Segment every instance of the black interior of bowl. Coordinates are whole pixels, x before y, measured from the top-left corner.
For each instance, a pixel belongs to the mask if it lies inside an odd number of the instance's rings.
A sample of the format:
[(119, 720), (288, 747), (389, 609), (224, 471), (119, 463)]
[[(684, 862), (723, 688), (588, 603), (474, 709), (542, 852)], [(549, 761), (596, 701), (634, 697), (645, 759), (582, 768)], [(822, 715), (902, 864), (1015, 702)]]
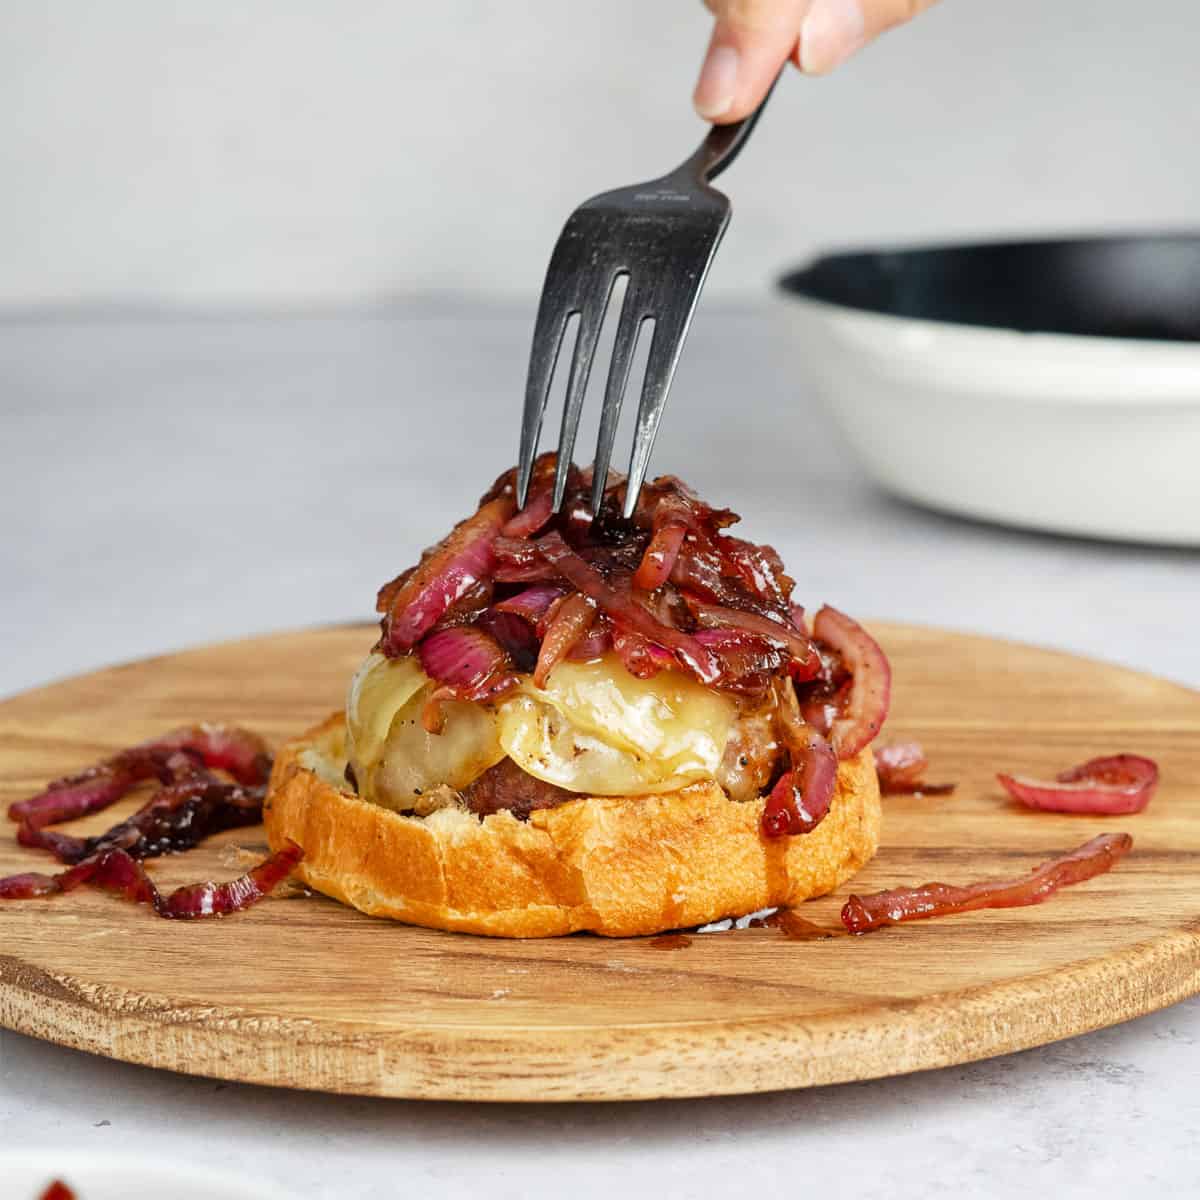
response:
[(1200, 340), (1200, 237), (1200, 233), (959, 245), (899, 250), (851, 252), (825, 256), (779, 280), (784, 291), (863, 310), (894, 315), (1026, 331), (1143, 339)]

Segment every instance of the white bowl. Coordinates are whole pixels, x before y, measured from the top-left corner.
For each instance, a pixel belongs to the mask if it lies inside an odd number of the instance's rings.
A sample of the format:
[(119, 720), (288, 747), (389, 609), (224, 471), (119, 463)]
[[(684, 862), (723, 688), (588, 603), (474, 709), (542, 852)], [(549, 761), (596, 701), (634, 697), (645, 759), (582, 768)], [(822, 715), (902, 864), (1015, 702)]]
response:
[[(830, 257), (785, 278), (780, 286), (799, 352), (799, 362), (867, 471), (883, 487), (907, 499), (968, 516), (1064, 533), (1159, 543), (1200, 545), (1200, 339), (1200, 300), (1200, 238), (1045, 243)], [(1005, 251), (1020, 250), (1022, 270), (1001, 269)], [(1043, 285), (1055, 293), (1039, 304), (1024, 289)], [(988, 321), (1041, 326), (1046, 333), (987, 325)], [(1154, 244), (1154, 256), (1130, 257), (1127, 248)], [(1158, 263), (1153, 280), (1138, 276), (1133, 267), (1152, 268)], [(1098, 336), (1077, 330), (1090, 328), (1124, 336)], [(946, 320), (961, 310), (969, 324)]]

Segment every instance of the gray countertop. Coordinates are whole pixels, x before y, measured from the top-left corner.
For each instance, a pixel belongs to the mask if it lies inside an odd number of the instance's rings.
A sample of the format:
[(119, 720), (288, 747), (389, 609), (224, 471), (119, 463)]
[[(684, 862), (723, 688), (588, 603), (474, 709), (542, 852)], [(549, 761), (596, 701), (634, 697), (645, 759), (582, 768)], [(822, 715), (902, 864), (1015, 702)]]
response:
[[(245, 633), (370, 617), (375, 587), (457, 520), (512, 457), (529, 329), (526, 313), (447, 311), (264, 318), (61, 318), (0, 323), (0, 557), (1, 695), (100, 665)], [(1180, 1195), (1199, 1180), (1200, 1000), (1116, 1028), (994, 1061), (897, 1079), (770, 1096), (615, 1106), (481, 1106), (361, 1100), (214, 1083), (126, 1066), (0, 1032), (0, 1145), (128, 1149), (242, 1169), (313, 1198), (416, 1196), (609, 1196), (614, 1182), (639, 1195), (774, 1194), (782, 1180), (864, 1200), (902, 1195), (999, 1197), (1032, 1180), (1062, 1196), (1119, 1197), (1157, 1186)], [(767, 311), (741, 310), (698, 319), (659, 440), (654, 468), (681, 474), (707, 496), (741, 511), (747, 536), (775, 542), (798, 581), (798, 600), (830, 600), (856, 614), (982, 631), (1117, 661), (1200, 687), (1200, 639), (1192, 636), (1200, 593), (1200, 557), (1193, 552), (1093, 543), (1004, 530), (925, 512), (879, 494), (858, 473), (809, 397), (785, 336)]]

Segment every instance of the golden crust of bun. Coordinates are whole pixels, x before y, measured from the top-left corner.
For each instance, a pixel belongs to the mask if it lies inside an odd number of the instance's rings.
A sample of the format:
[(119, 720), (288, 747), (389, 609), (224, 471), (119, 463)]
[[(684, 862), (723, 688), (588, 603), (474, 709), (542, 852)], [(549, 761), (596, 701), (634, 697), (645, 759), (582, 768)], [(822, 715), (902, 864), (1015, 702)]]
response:
[(482, 819), (459, 808), (442, 809), (423, 818), (406, 816), (362, 800), (339, 784), (346, 761), (344, 718), (338, 713), (278, 753), (263, 815), (270, 845), (278, 849), (289, 837), (305, 850), (297, 873), (308, 885), (365, 913), (428, 927), (502, 937), (546, 937), (586, 930), (609, 936), (645, 935), (802, 901), (835, 890), (875, 855), (879, 841), (882, 808), (870, 749), (840, 765), (836, 792), (828, 815), (811, 834), (776, 840), (763, 839), (758, 829), (764, 801), (734, 803), (715, 782), (699, 783), (665, 795), (582, 798), (535, 812), (523, 823), (506, 811)]

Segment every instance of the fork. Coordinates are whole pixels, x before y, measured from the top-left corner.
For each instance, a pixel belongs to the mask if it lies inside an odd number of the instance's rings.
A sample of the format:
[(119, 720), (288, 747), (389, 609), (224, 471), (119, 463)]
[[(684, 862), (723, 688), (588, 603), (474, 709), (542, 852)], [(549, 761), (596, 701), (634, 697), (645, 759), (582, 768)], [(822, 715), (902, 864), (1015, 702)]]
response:
[(569, 318), (579, 317), (561, 424), (553, 492), (553, 511), (561, 508), (595, 350), (614, 287), (623, 276), (627, 281), (602, 406), (592, 482), (591, 509), (597, 515), (604, 496), (617, 427), (638, 339), (646, 321), (654, 323), (639, 407), (624, 506), (626, 520), (634, 513), (665, 403), (704, 281), (730, 219), (730, 199), (710, 184), (731, 163), (745, 144), (770, 96), (770, 91), (756, 110), (740, 122), (712, 127), (699, 149), (676, 169), (658, 179), (597, 195), (577, 208), (568, 219), (552, 253), (538, 309), (529, 366), (521, 432), (517, 492), (518, 506), (525, 505), (549, 392)]

